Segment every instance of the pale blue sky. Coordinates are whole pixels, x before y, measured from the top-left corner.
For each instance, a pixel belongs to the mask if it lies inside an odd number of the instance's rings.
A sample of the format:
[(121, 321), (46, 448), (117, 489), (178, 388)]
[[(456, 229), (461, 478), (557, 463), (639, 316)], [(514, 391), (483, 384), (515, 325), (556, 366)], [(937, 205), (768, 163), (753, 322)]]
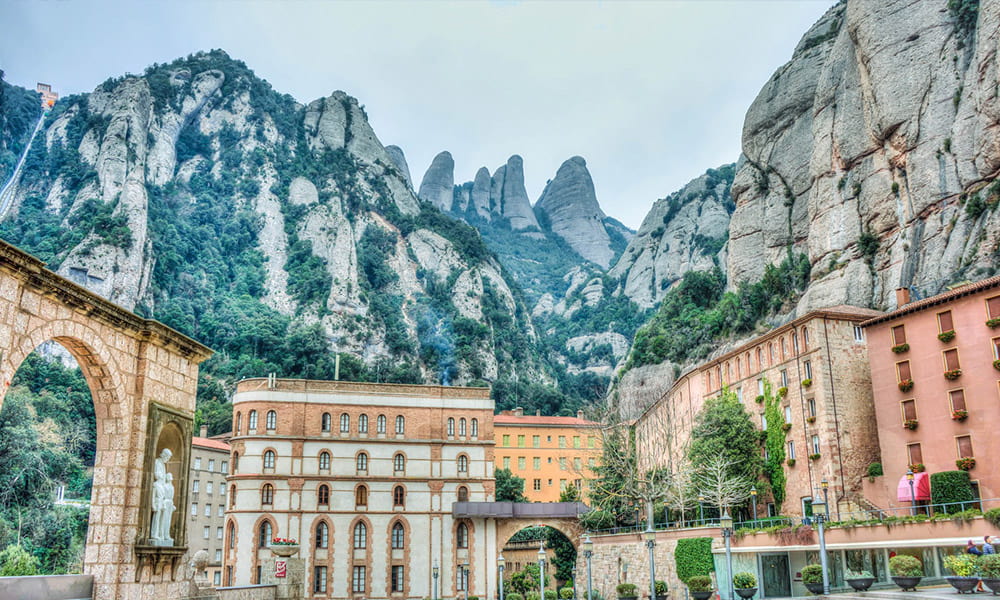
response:
[(610, 2), (557, 0), (526, 2), (394, 2), (237, 1), (105, 2), (4, 0), (0, 5), (0, 66), (9, 82), (27, 86), (45, 80), (62, 94), (89, 91), (104, 79), (201, 50), (222, 48), (284, 92), (304, 103), (341, 88), (362, 102), (382, 143), (402, 146), (417, 186), (433, 155), (447, 148), (456, 159), (456, 181), (471, 180), (479, 166), (498, 167), (514, 152), (523, 156), (528, 194), (534, 202), (563, 160), (577, 154), (587, 159), (604, 211), (636, 229), (654, 200), (673, 191), (704, 170), (738, 158), (743, 116), (762, 85), (784, 63), (805, 31), (833, 4), (832, 0), (733, 0)]

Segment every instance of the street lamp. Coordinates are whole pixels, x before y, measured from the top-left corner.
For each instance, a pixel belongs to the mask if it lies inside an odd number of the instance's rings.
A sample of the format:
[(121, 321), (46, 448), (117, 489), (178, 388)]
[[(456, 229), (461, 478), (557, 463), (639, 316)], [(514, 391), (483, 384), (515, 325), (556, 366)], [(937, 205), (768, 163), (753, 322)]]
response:
[(645, 543), (648, 550), (650, 573), (650, 600), (655, 600), (657, 596), (655, 582), (655, 573), (654, 548), (656, 544), (655, 539), (655, 532), (651, 524), (648, 524), (646, 529), (644, 532)]
[(703, 495), (699, 495), (698, 498), (700, 514), (700, 518), (701, 524), (704, 524), (704, 506), (705, 498)]
[(497, 561), (499, 573), (499, 596), (498, 600), (504, 600), (504, 579), (505, 559), (501, 553), (498, 557)]
[(822, 573), (823, 594), (827, 596), (830, 592), (829, 580), (827, 568), (828, 561), (826, 549), (824, 523), (827, 519), (827, 514), (828, 508), (825, 503), (814, 499), (812, 503), (814, 516), (818, 526), (820, 553), (820, 558)]
[(584, 555), (587, 565), (587, 600), (592, 600), (592, 586), (591, 565), (591, 561), (593, 553), (593, 543), (588, 532), (584, 538), (582, 545)]
[(572, 579), (573, 585), (572, 589), (573, 593), (573, 600), (577, 600), (577, 568), (574, 563), (571, 571), (572, 575)]
[(733, 531), (733, 521), (726, 508), (720, 519), (720, 524), (725, 543), (727, 570), (727, 577), (729, 582), (728, 586), (728, 596), (727, 600), (733, 600), (734, 596), (732, 564), (731, 542), (731, 538)]
[(438, 580), (439, 574), (439, 568), (436, 558), (433, 563), (432, 572), (433, 581), (432, 596), (432, 600), (437, 600)]
[(753, 486), (750, 491), (751, 498), (752, 512), (753, 520), (755, 524), (757, 517), (757, 496), (758, 492), (755, 486)]
[(460, 571), (462, 575), (462, 580), (464, 595), (464, 599), (468, 600), (469, 596), (469, 589), (468, 591), (469, 583), (468, 575), (469, 571), (469, 564), (467, 562), (459, 565)]
[(911, 467), (907, 472), (906, 475), (909, 484), (911, 499), (911, 516), (916, 514), (916, 510), (914, 484), (914, 473)]
[(829, 482), (825, 477), (821, 482), (821, 487), (823, 491), (824, 501), (825, 506), (826, 504), (826, 510), (825, 515), (828, 521), (830, 516), (829, 511), (829, 503), (828, 494)]
[(545, 600), (545, 588), (544, 590), (546, 554), (544, 544), (544, 540), (540, 544), (540, 548), (538, 552), (539, 578), (540, 600)]

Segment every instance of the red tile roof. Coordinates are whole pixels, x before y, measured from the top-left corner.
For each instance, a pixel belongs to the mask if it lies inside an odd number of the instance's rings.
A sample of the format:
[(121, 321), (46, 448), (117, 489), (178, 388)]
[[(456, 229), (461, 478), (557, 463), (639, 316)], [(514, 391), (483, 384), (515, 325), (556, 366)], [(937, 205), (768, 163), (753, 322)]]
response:
[(219, 440), (195, 436), (192, 439), (192, 445), (206, 448), (210, 448), (227, 451), (230, 451), (230, 445)]
[(503, 415), (494, 415), (494, 425), (546, 426), (563, 427), (595, 427), (600, 426), (600, 423), (587, 420), (576, 417), (544, 416), (525, 416)]
[(903, 315), (919, 311), (929, 307), (941, 304), (957, 298), (1000, 286), (1000, 274), (980, 281), (962, 285), (946, 292), (920, 300), (911, 302), (893, 311), (861, 323), (862, 328), (894, 319)]

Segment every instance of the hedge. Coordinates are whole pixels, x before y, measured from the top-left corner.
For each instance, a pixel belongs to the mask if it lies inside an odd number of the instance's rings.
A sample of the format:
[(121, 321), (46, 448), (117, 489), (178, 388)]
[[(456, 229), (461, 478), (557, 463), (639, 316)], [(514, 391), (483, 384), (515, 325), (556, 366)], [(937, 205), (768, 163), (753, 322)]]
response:
[[(931, 501), (934, 505), (974, 501), (974, 495), (967, 471), (958, 470), (934, 473), (930, 475), (931, 487)], [(953, 506), (941, 507), (935, 507), (934, 511), (948, 514), (959, 512), (969, 507), (958, 504)]]
[(711, 550), (712, 544), (712, 537), (700, 537), (698, 538), (687, 538), (678, 540), (674, 555), (678, 578), (686, 583), (691, 576), (708, 575), (714, 571), (714, 562)]

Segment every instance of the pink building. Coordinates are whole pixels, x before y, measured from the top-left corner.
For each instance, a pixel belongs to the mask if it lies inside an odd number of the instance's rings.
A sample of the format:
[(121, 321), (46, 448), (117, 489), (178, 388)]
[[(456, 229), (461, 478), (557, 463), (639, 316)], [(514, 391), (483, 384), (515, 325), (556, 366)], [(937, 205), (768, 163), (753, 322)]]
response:
[(994, 498), (1000, 495), (1000, 470), (993, 461), (1000, 455), (1000, 361), (1000, 280), (999, 276), (959, 287), (943, 294), (910, 303), (907, 290), (897, 291), (898, 309), (865, 322), (880, 446), (886, 482), (881, 498), (869, 497), (876, 504), (884, 506), (898, 503), (897, 484), (911, 466), (914, 471), (938, 472), (967, 468), (981, 498)]

